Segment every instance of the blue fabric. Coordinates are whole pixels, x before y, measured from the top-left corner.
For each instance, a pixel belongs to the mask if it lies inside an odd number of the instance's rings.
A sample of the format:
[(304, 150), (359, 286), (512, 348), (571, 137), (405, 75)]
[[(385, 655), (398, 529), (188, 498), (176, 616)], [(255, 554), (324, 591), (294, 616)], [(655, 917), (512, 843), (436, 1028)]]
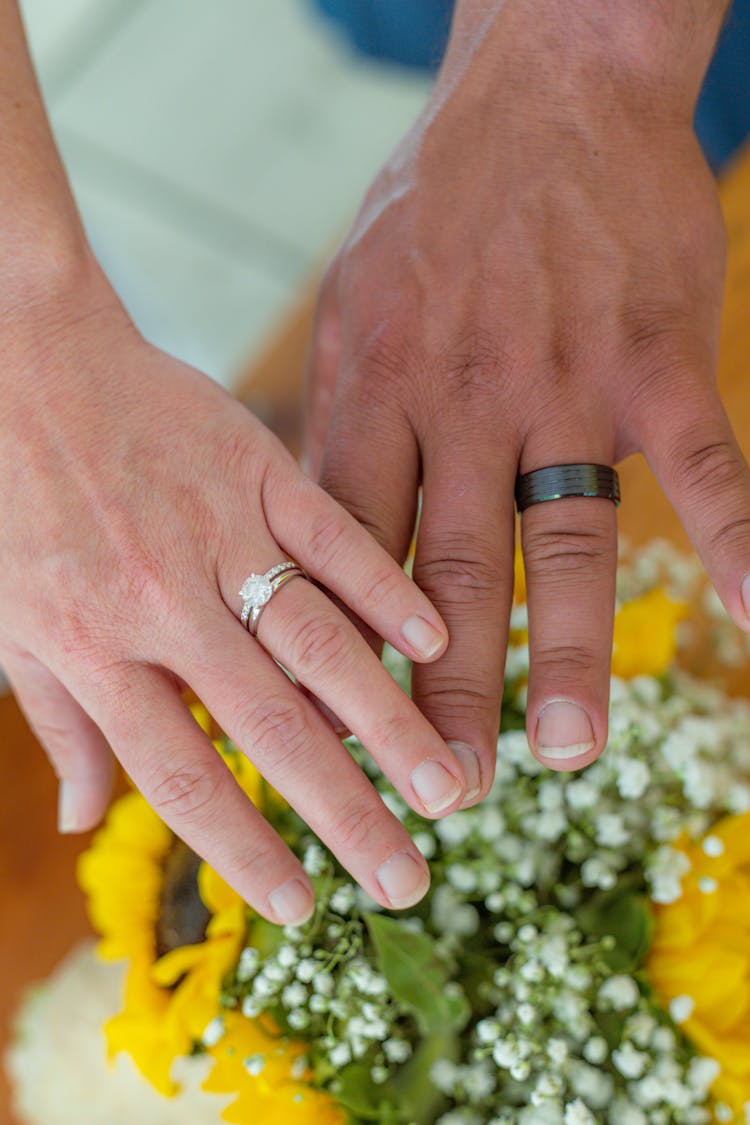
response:
[[(318, 8), (340, 24), (355, 47), (365, 54), (414, 67), (434, 68), (439, 64), (448, 36), (453, 0), (314, 0)], [(718, 168), (730, 157), (750, 134), (750, 0), (735, 0), (703, 89), (696, 115), (696, 131), (712, 168)]]
[(409, 66), (432, 69), (439, 65), (448, 36), (454, 0), (314, 0), (318, 8), (341, 25), (356, 48), (365, 54)]

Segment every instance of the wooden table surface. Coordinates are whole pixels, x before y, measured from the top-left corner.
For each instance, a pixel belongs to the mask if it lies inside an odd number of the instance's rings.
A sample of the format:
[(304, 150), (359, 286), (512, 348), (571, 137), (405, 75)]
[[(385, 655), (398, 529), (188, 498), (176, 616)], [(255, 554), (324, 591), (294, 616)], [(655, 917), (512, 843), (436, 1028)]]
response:
[[(8, 1038), (10, 1019), (26, 986), (48, 974), (75, 941), (89, 932), (82, 897), (75, 886), (74, 859), (87, 843), (87, 838), (60, 837), (55, 829), (56, 782), (42, 752), (24, 722), (12, 698), (0, 698), (0, 1056)], [(720, 381), (723, 396), (746, 455), (750, 457), (750, 149), (723, 180), (722, 196), (730, 237), (730, 255), (722, 343)], [(239, 385), (239, 395), (294, 447), (299, 439), (302, 374), (314, 298), (314, 285), (300, 300), (264, 353), (253, 359)], [(663, 499), (641, 457), (633, 457), (621, 468), (624, 502), (620, 510), (620, 529), (634, 542), (642, 542), (654, 536), (667, 536), (684, 545), (686, 541), (674, 514)], [(0, 1125), (19, 1125), (10, 1114), (7, 1086), (0, 1066)]]

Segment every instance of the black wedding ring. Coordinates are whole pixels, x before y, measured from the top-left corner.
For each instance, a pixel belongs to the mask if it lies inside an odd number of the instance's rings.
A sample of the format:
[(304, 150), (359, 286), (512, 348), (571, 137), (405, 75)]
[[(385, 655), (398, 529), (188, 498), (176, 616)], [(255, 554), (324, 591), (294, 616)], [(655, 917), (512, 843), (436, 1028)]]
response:
[(518, 476), (515, 488), (515, 498), (519, 513), (538, 503), (570, 497), (592, 497), (612, 500), (616, 506), (620, 503), (619, 476), (614, 468), (596, 464), (568, 464), (543, 468)]

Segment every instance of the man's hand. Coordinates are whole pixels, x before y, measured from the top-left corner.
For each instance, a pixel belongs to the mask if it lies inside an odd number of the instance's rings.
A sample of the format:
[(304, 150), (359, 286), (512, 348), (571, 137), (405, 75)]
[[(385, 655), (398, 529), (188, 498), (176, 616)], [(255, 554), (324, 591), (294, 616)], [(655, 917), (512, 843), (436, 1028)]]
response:
[[(311, 366), (310, 468), (316, 477), (400, 561), (410, 545), (420, 483), (424, 500), (413, 574), (448, 623), (451, 642), (440, 661), (414, 670), (414, 699), (443, 736), (475, 747), (482, 765), (482, 793), (491, 783), (513, 577), (514, 483), (517, 473), (571, 461), (612, 464), (636, 450), (643, 450), (686, 527), (731, 615), (742, 628), (750, 627), (750, 477), (714, 387), (724, 265), (724, 231), (715, 188), (692, 131), (692, 111), (726, 4), (708, 1), (616, 4), (585, 1), (539, 7), (523, 1), (459, 4), (447, 59), (427, 108), (374, 183), (321, 291)], [(606, 500), (571, 499), (534, 506), (521, 520), (530, 618), (529, 740), (539, 760), (552, 767), (574, 769), (593, 760), (605, 745), (616, 560), (616, 509)]]

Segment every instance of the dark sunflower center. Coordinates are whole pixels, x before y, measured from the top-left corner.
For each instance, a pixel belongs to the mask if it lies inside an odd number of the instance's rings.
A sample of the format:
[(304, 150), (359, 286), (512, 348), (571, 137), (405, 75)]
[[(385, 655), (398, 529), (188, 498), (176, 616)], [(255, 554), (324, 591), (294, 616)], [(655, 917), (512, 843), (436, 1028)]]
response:
[(165, 859), (163, 870), (163, 882), (156, 928), (157, 958), (177, 948), (203, 942), (211, 915), (200, 897), (198, 886), (198, 873), (201, 860), (185, 843), (175, 838)]

